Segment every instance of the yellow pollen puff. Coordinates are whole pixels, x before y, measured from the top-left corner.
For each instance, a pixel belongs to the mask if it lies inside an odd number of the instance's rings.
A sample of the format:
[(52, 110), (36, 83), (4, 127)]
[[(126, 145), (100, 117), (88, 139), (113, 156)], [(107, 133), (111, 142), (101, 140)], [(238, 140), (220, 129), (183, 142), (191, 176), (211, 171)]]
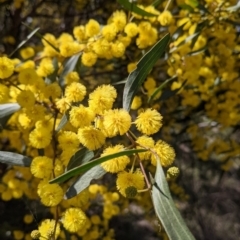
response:
[(78, 102), (83, 100), (86, 94), (86, 87), (80, 83), (74, 82), (72, 83), (68, 86), (67, 87), (65, 91), (65, 96), (69, 102)]
[[(139, 146), (136, 148), (142, 149), (143, 147), (148, 148), (153, 148), (154, 146), (154, 142), (153, 138), (143, 135), (138, 138), (137, 137), (136, 143), (137, 143), (141, 146)], [(138, 153), (139, 156), (141, 160), (149, 160), (151, 157), (151, 153), (152, 155), (151, 151), (145, 151), (147, 152), (142, 152)]]
[(72, 108), (69, 114), (70, 114), (70, 116), (69, 120), (72, 125), (77, 128), (81, 128), (90, 125), (91, 123), (94, 119), (95, 115), (93, 111), (89, 108), (85, 107), (82, 105), (78, 106), (80, 107), (72, 107)]
[(113, 41), (117, 34), (117, 28), (114, 24), (110, 24), (105, 26), (102, 28), (102, 35), (106, 40), (110, 42)]
[(25, 91), (21, 91), (21, 92), (17, 97), (17, 101), (21, 107), (30, 108), (34, 105), (35, 101), (35, 98), (33, 93), (29, 90), (23, 90)]
[(136, 36), (138, 33), (138, 27), (136, 23), (129, 23), (125, 26), (124, 31), (127, 35), (127, 36), (131, 37), (131, 38)]
[(64, 131), (59, 135), (58, 139), (59, 145), (60, 148), (64, 149), (75, 148), (75, 149), (79, 147), (80, 142), (79, 141), (76, 133), (69, 131)]
[(153, 109), (147, 109), (139, 114), (139, 115), (135, 121), (136, 126), (139, 131), (147, 135), (150, 135), (155, 133), (158, 132), (162, 125), (162, 117), (160, 113)]
[(80, 78), (77, 72), (69, 72), (64, 78), (66, 84), (69, 85), (73, 82), (79, 82)]
[(83, 26), (76, 26), (75, 28), (74, 26), (73, 33), (74, 37), (80, 42), (81, 42), (86, 38), (85, 33), (85, 27)]
[(46, 206), (51, 207), (56, 206), (62, 201), (64, 193), (61, 187), (57, 184), (49, 184), (45, 182), (40, 183), (38, 186), (38, 194), (40, 198), (42, 203)]
[(117, 188), (121, 194), (125, 197), (127, 197), (126, 194), (126, 189), (130, 187), (134, 187), (138, 190), (142, 190), (143, 189), (145, 184), (144, 181), (144, 177), (141, 171), (139, 170), (134, 171), (136, 172), (131, 172), (123, 171), (119, 173), (118, 173), (116, 182)]
[(167, 26), (170, 25), (173, 19), (173, 17), (171, 13), (172, 12), (170, 12), (167, 10), (163, 12), (159, 15), (158, 19), (159, 23), (163, 26)]
[(27, 59), (33, 57), (35, 53), (34, 49), (31, 47), (27, 47), (23, 49), (20, 51), (20, 54), (23, 59)]
[(84, 45), (80, 44), (77, 42), (63, 42), (60, 46), (60, 52), (63, 57), (69, 57), (74, 55), (75, 54), (76, 54), (84, 49)]
[(0, 57), (0, 79), (4, 79), (9, 77), (13, 74), (14, 70), (14, 64), (12, 60), (6, 57)]
[(95, 150), (101, 147), (105, 142), (106, 137), (104, 135), (101, 131), (97, 129), (92, 126), (87, 126), (89, 127), (80, 128), (78, 131), (78, 138), (81, 144), (86, 147), (90, 150)]
[(93, 52), (84, 52), (82, 55), (81, 59), (83, 64), (88, 67), (90, 67), (94, 65), (96, 63), (97, 59), (97, 54)]
[(87, 223), (87, 218), (84, 212), (79, 208), (68, 208), (64, 213), (62, 219), (62, 223), (65, 229), (69, 231), (70, 232), (76, 232), (80, 230), (85, 227), (86, 221)]
[[(57, 239), (60, 234), (60, 225), (58, 222), (57, 225), (56, 222), (54, 219), (44, 219), (46, 220), (42, 221), (38, 229), (38, 230), (40, 234), (39, 240), (40, 239), (41, 240), (51, 239), (49, 237), (49, 233), (53, 233), (54, 230), (55, 229), (55, 230), (55, 234), (54, 238)], [(56, 230), (55, 227), (55, 226), (56, 223)], [(32, 233), (31, 234), (32, 236)]]
[(131, 117), (127, 111), (123, 109), (111, 109), (106, 111), (105, 110), (103, 117), (103, 125), (108, 137), (113, 137), (119, 135), (117, 134), (122, 135), (124, 134), (130, 129), (131, 125)]
[[(158, 140), (153, 149), (157, 154), (159, 157), (161, 165), (164, 167), (170, 166), (173, 162), (175, 158), (175, 152), (173, 148), (168, 144), (165, 142), (161, 140)], [(151, 162), (155, 167), (157, 163), (156, 157), (157, 156), (153, 155), (151, 157)]]
[(110, 21), (116, 26), (117, 30), (118, 31), (122, 31), (124, 28), (127, 22), (127, 17), (125, 12), (123, 11), (118, 11), (114, 12)]
[(32, 161), (30, 168), (31, 172), (35, 177), (40, 178), (47, 178), (49, 179), (51, 175), (53, 168), (53, 161), (52, 159), (45, 156), (38, 156), (40, 157), (35, 157)]
[(31, 145), (36, 148), (39, 149), (47, 147), (50, 143), (52, 138), (51, 134), (52, 133), (46, 130), (44, 132), (43, 129), (34, 129), (29, 135), (29, 140)]
[(100, 27), (99, 23), (95, 20), (94, 19), (90, 19), (86, 25), (85, 28), (85, 32), (87, 37), (92, 37), (96, 35), (100, 32)]
[[(113, 173), (116, 173), (124, 170), (129, 162), (130, 162), (130, 160), (128, 156), (122, 156), (120, 157), (114, 158), (105, 162), (101, 163), (101, 165), (105, 171)], [(111, 147), (106, 148), (102, 154), (101, 153), (101, 157), (103, 157), (112, 154), (120, 152), (124, 150), (124, 146), (119, 144), (118, 145)]]

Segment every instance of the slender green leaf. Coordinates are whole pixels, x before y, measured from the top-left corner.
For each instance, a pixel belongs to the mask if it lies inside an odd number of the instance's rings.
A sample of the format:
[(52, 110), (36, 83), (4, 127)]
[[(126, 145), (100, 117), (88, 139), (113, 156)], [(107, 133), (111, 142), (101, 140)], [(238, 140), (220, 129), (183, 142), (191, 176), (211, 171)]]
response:
[(207, 46), (204, 46), (204, 47), (195, 51), (190, 52), (186, 55), (189, 56), (199, 55), (197, 54), (204, 52), (207, 48)]
[(136, 4), (132, 3), (131, 3), (127, 0), (117, 0), (126, 10), (130, 11), (142, 16), (149, 17), (154, 17), (158, 16), (158, 15), (147, 12), (144, 10), (138, 7)]
[(189, 36), (178, 44), (178, 45), (174, 47), (170, 50), (170, 54), (171, 53), (175, 51), (181, 46), (187, 43), (196, 38), (199, 38), (197, 37), (201, 34), (200, 30), (199, 32), (197, 32)]
[(69, 117), (68, 113), (67, 113), (63, 114), (63, 115), (60, 121), (58, 126), (57, 127), (55, 131), (58, 132), (67, 124)]
[(92, 180), (101, 178), (102, 176), (106, 174), (106, 171), (100, 166), (102, 165), (99, 165), (95, 166), (81, 176), (75, 181), (73, 185), (71, 185), (65, 194), (64, 198), (67, 199), (71, 198), (78, 194), (88, 187), (90, 184)]
[(162, 94), (160, 98), (159, 97), (159, 101), (163, 101), (166, 100), (175, 95), (179, 92), (179, 90), (183, 88), (187, 82), (187, 80), (185, 80), (180, 88), (173, 90), (171, 90), (165, 89)]
[(135, 153), (144, 152), (147, 150), (143, 149), (133, 149), (131, 150), (125, 150), (118, 153), (116, 153), (102, 157), (96, 159), (87, 163), (83, 164), (80, 166), (74, 168), (61, 175), (54, 179), (49, 182), (52, 183), (60, 183), (65, 181), (79, 174), (87, 171), (95, 166), (96, 166), (104, 162), (112, 159), (115, 158), (126, 155), (131, 155)]
[(29, 157), (16, 153), (4, 151), (0, 151), (0, 162), (7, 164), (20, 166), (29, 167), (31, 163), (31, 159)]
[(124, 80), (112, 83), (112, 85), (115, 85), (126, 84), (127, 80), (127, 79)]
[(10, 115), (19, 110), (20, 109), (20, 105), (16, 103), (9, 103), (5, 104), (0, 104), (0, 119)]
[(152, 6), (156, 7), (164, 1), (162, 0), (155, 0), (152, 4)]
[(174, 201), (172, 199), (164, 173), (162, 167), (160, 163), (160, 159), (158, 157), (157, 162), (157, 167), (155, 177), (155, 183), (153, 184), (152, 193), (153, 204), (157, 215), (167, 234), (170, 240), (193, 240), (195, 239), (189, 230), (175, 205)]
[(123, 97), (123, 108), (129, 111), (133, 99), (140, 86), (141, 86), (146, 77), (157, 60), (161, 57), (165, 50), (168, 44), (170, 39), (170, 35), (168, 34), (167, 34), (152, 47), (140, 60), (137, 64), (137, 68), (129, 74), (127, 81), (124, 88)]
[(152, 94), (149, 98), (148, 101), (149, 104), (153, 99), (154, 101), (154, 99), (159, 92), (164, 88), (165, 85), (166, 87), (167, 83), (168, 83), (175, 79), (177, 76), (178, 75), (176, 75), (172, 77), (163, 82)]
[(194, 10), (195, 9), (191, 6), (187, 4), (184, 3), (179, 5), (182, 9), (187, 10), (190, 12), (193, 12)]
[(74, 154), (71, 158), (68, 164), (67, 169), (68, 170), (69, 170), (76, 167), (82, 165), (80, 164), (85, 163), (91, 160), (94, 156), (94, 155), (93, 151), (91, 151), (84, 147), (84, 148), (81, 149)]
[(82, 53), (78, 53), (78, 54), (71, 56), (73, 57), (68, 58), (64, 64), (64, 68), (62, 73), (61, 73), (59, 81), (61, 87), (62, 86), (63, 88), (64, 84), (64, 78), (68, 73), (73, 71), (75, 68)]
[[(42, 39), (48, 43), (55, 51), (59, 53), (60, 52), (58, 48), (56, 48), (53, 44), (43, 37), (43, 35), (39, 34), (41, 33), (36, 32), (36, 36), (41, 39)], [(21, 23), (29, 29), (32, 30), (32, 28), (23, 22)]]
[(31, 39), (36, 33), (40, 28), (37, 28), (33, 30), (32, 31), (31, 33), (27, 35), (26, 39), (21, 42), (16, 48), (9, 56), (10, 57), (19, 49), (26, 43), (27, 43), (27, 41)]

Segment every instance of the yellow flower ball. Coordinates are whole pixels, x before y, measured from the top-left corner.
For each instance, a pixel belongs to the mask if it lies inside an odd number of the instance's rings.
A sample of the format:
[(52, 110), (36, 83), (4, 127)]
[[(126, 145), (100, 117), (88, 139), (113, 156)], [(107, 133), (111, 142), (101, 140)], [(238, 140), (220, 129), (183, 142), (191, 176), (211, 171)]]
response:
[(67, 87), (65, 91), (65, 95), (66, 99), (70, 102), (78, 102), (83, 100), (86, 94), (86, 87), (80, 83), (74, 82), (72, 83), (68, 86)]
[(61, 187), (57, 184), (49, 184), (45, 182), (38, 184), (38, 194), (40, 198), (42, 203), (46, 206), (51, 207), (56, 206), (62, 201), (64, 193)]
[[(101, 163), (101, 165), (105, 171), (113, 173), (118, 173), (116, 172), (122, 171), (126, 168), (127, 164), (131, 161), (130, 160), (128, 156), (122, 156), (120, 157), (114, 158), (105, 162)], [(101, 157), (116, 153), (120, 152), (124, 150), (124, 146), (119, 144), (118, 145), (111, 147), (106, 148), (102, 154), (101, 153)]]
[(52, 159), (45, 156), (40, 156), (36, 157), (32, 160), (30, 168), (31, 172), (35, 177), (40, 178), (47, 178), (49, 179), (51, 175), (53, 168), (53, 161)]
[(123, 109), (112, 109), (105, 111), (105, 112), (103, 116), (103, 125), (108, 137), (113, 137), (119, 134), (119, 135), (123, 135), (124, 134), (130, 129), (131, 125), (131, 117), (127, 111)]
[[(157, 154), (158, 155), (162, 166), (165, 167), (169, 166), (174, 162), (175, 156), (175, 152), (173, 148), (168, 144), (165, 142), (161, 140), (158, 140), (153, 149)], [(151, 157), (151, 162), (155, 167), (157, 164), (156, 155), (155, 157), (154, 153)]]
[(153, 134), (157, 132), (158, 132), (162, 125), (162, 117), (160, 113), (153, 109), (148, 109), (145, 111), (140, 113), (135, 122), (137, 129), (144, 134), (149, 135)]
[(62, 223), (65, 229), (69, 231), (70, 232), (77, 232), (83, 228), (84, 228), (87, 221), (87, 218), (84, 212), (79, 208), (68, 208), (64, 213), (62, 219)]
[(133, 187), (137, 189), (137, 190), (141, 190), (143, 189), (145, 184), (144, 179), (144, 177), (141, 171), (139, 170), (138, 170), (134, 172), (127, 172), (125, 171), (118, 173), (116, 182), (117, 188), (121, 194), (125, 197), (127, 197), (126, 193), (126, 189), (130, 188), (128, 187)]
[(78, 138), (80, 142), (81, 143), (90, 150), (95, 150), (101, 147), (105, 142), (105, 138), (106, 138), (103, 133), (99, 130), (95, 128), (92, 126), (87, 126), (89, 127), (80, 128), (78, 131)]
[(97, 59), (97, 54), (93, 52), (85, 52), (82, 54), (81, 61), (82, 59), (82, 64), (88, 67), (90, 67), (94, 65), (96, 63)]
[(170, 25), (173, 19), (172, 13), (170, 11), (166, 10), (164, 11), (159, 15), (158, 19), (159, 23), (163, 26), (167, 26)]
[(4, 79), (9, 77), (13, 74), (14, 70), (14, 64), (12, 60), (6, 57), (0, 57), (0, 79)]

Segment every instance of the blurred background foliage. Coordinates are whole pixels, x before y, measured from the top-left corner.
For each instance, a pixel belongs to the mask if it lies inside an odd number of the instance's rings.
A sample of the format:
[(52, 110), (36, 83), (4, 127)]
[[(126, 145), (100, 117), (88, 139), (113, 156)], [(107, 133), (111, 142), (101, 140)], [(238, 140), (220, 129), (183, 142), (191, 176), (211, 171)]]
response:
[[(210, 32), (211, 25), (205, 24), (204, 35), (207, 40), (208, 49), (204, 56), (205, 60), (216, 54), (219, 58), (219, 65), (209, 65), (215, 83), (214, 90), (201, 84), (201, 90), (193, 91), (196, 86), (188, 82), (184, 85), (181, 79), (166, 86), (162, 92), (162, 98), (154, 101), (155, 107), (159, 109), (164, 118), (163, 129), (154, 137), (164, 139), (173, 146), (177, 153), (176, 164), (181, 170), (180, 176), (175, 180), (169, 181), (170, 188), (173, 194), (176, 204), (194, 235), (198, 240), (235, 240), (240, 238), (240, 186), (239, 182), (240, 174), (240, 136), (239, 101), (240, 95), (239, 62), (239, 13), (235, 11), (231, 24), (231, 31), (235, 31), (233, 41), (238, 47), (229, 54), (225, 54), (224, 46), (231, 47), (226, 37), (231, 38), (231, 34), (224, 36), (224, 32), (218, 32), (217, 28)], [(0, 0), (0, 54), (10, 55), (20, 42), (24, 41), (31, 30), (21, 23), (23, 22), (33, 29), (39, 27), (41, 34), (51, 33), (56, 36), (60, 36), (63, 32), (72, 34), (73, 28), (79, 25), (84, 25), (92, 18), (105, 25), (113, 11), (122, 7), (115, 1), (109, 0), (71, 0), (67, 1), (59, 0), (13, 0)], [(27, 232), (35, 228), (36, 221), (29, 225), (23, 222), (23, 217), (27, 214), (33, 215), (37, 220), (50, 214), (41, 210), (41, 206), (34, 201), (25, 199), (5, 201), (0, 200), (0, 239), (11, 239), (12, 235), (7, 238), (5, 234), (6, 229), (20, 229)], [(128, 73), (127, 66), (130, 62), (140, 56), (141, 51), (133, 46), (129, 47), (124, 58), (111, 61), (102, 60), (92, 69), (84, 69), (80, 78), (89, 83), (90, 89), (101, 83), (117, 82), (125, 79)], [(110, 223), (115, 230), (116, 239), (132, 239), (151, 240), (158, 239), (156, 232), (148, 223), (144, 222), (145, 214), (133, 205), (129, 214), (115, 216)], [(154, 78), (158, 87), (166, 79), (173, 76), (171, 67), (176, 63), (175, 54), (170, 52), (166, 59), (172, 63), (167, 65), (167, 61), (158, 63), (151, 74)], [(179, 61), (186, 67), (190, 79), (195, 73), (195, 69), (198, 73), (203, 61), (193, 54), (188, 58), (183, 58)], [(229, 71), (237, 73), (231, 81), (221, 81), (223, 77), (220, 69), (227, 65), (228, 61), (234, 61)], [(26, 46), (32, 46), (36, 52), (43, 47), (38, 37), (34, 36), (27, 42)], [(179, 15), (179, 1), (172, 1), (170, 8), (175, 17)], [(220, 1), (202, 1), (203, 5), (207, 2), (209, 11), (215, 10)], [(223, 47), (219, 49), (214, 47), (216, 43), (214, 33), (221, 34)], [(9, 141), (0, 142), (1, 150), (9, 149)], [(219, 22), (219, 29), (229, 27), (228, 22)], [(7, 170), (8, 166), (1, 164), (1, 177)], [(204, 73), (199, 78), (203, 84), (208, 73)], [(13, 53), (13, 58), (21, 58), (20, 51)], [(138, 1), (139, 4), (149, 5), (153, 1)], [(176, 94), (171, 94), (173, 90), (178, 89), (177, 85), (183, 88)], [(184, 30), (179, 33), (177, 39), (183, 35)], [(118, 90), (122, 91), (122, 85), (117, 85)], [(211, 13), (204, 13), (209, 17)], [(141, 94), (147, 90), (143, 88)], [(161, 12), (163, 7), (158, 7)], [(231, 4), (235, 1), (227, 1)], [(182, 69), (178, 65), (176, 69)], [(102, 181), (106, 181), (107, 175)]]

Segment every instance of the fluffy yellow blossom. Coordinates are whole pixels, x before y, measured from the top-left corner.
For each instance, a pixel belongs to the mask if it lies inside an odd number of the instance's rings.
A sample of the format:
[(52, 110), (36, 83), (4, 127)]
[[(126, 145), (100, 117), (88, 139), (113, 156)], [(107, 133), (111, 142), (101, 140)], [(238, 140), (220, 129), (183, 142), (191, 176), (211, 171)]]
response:
[(136, 126), (139, 131), (147, 135), (150, 135), (155, 133), (158, 132), (162, 125), (162, 117), (160, 113), (153, 109), (148, 109), (140, 113), (135, 121)]
[(51, 133), (51, 132), (45, 130), (45, 131), (40, 130), (36, 129), (34, 129), (29, 135), (29, 140), (31, 145), (36, 148), (39, 149), (41, 149), (47, 147), (50, 143), (52, 138)]
[(164, 11), (159, 15), (158, 19), (159, 23), (163, 26), (167, 26), (170, 25), (173, 19), (173, 17), (170, 11), (166, 10)]
[(60, 112), (63, 113), (68, 110), (71, 106), (71, 105), (68, 99), (66, 98), (62, 98), (60, 99), (56, 99), (56, 104), (57, 110), (58, 108)]
[(87, 221), (87, 218), (84, 212), (79, 208), (68, 208), (64, 213), (62, 219), (62, 223), (65, 229), (69, 231), (70, 232), (77, 232), (83, 228), (84, 228)]
[(85, 27), (83, 26), (76, 26), (75, 28), (74, 26), (73, 33), (74, 37), (80, 42), (81, 42), (86, 38), (85, 31)]
[[(56, 222), (54, 219), (45, 219), (45, 220), (41, 222), (40, 226), (38, 227), (38, 231), (40, 235), (40, 238), (38, 239), (42, 240), (51, 239), (53, 236), (54, 231)], [(57, 239), (60, 234), (60, 225), (58, 222), (56, 226), (55, 234), (54, 238)], [(32, 236), (32, 233), (31, 234)]]
[(125, 47), (123, 43), (119, 41), (114, 42), (116, 43), (112, 43), (111, 48), (111, 50), (112, 56), (118, 58), (123, 56), (125, 52)]
[(27, 47), (22, 49), (21, 48), (20, 54), (23, 59), (27, 59), (33, 57), (35, 53), (34, 49), (31, 47)]
[(74, 72), (69, 72), (64, 78), (66, 84), (69, 85), (73, 82), (79, 82), (80, 78), (77, 72), (73, 71)]
[(174, 179), (179, 175), (180, 171), (178, 167), (170, 167), (167, 171), (167, 179)]
[(54, 82), (55, 83), (52, 83), (46, 86), (44, 93), (44, 94), (46, 98), (50, 98), (54, 100), (59, 97), (61, 96), (62, 91), (58, 83)]
[(64, 150), (64, 149), (68, 149), (71, 148), (76, 149), (78, 148), (80, 143), (79, 141), (76, 133), (69, 131), (63, 131), (58, 137), (59, 147)]
[(95, 128), (92, 126), (87, 126), (89, 127), (80, 128), (78, 131), (78, 138), (80, 142), (81, 143), (90, 150), (95, 150), (101, 147), (105, 142), (105, 137), (103, 133), (99, 130)]
[(13, 74), (14, 70), (14, 64), (12, 60), (6, 57), (0, 57), (0, 79), (4, 79), (9, 77)]
[(133, 23), (131, 22), (129, 23), (125, 26), (124, 31), (129, 37), (135, 37), (138, 33), (138, 27), (136, 23)]
[(94, 65), (96, 63), (97, 59), (97, 55), (93, 52), (84, 52), (82, 55), (81, 59), (83, 64), (88, 67), (90, 67)]
[(28, 84), (33, 84), (38, 77), (38, 76), (35, 70), (30, 68), (26, 69), (21, 70), (18, 76), (18, 79), (21, 84), (30, 85)]
[(94, 119), (95, 115), (91, 109), (83, 106), (83, 105), (78, 106), (80, 107), (72, 107), (71, 111), (70, 112), (70, 119), (69, 117), (70, 122), (74, 127), (79, 128), (81, 128), (90, 125), (91, 123)]
[(9, 99), (9, 88), (6, 86), (2, 84), (0, 84), (0, 103), (7, 103)]
[(118, 173), (116, 182), (117, 188), (121, 194), (125, 197), (128, 197), (127, 193), (126, 195), (126, 190), (128, 190), (128, 188), (132, 188), (137, 190), (141, 190), (143, 189), (145, 184), (144, 181), (144, 177), (141, 171), (139, 170), (134, 171), (136, 172), (129, 172), (125, 171)]
[(111, 109), (115, 100), (117, 96), (117, 93), (114, 87), (110, 85), (101, 85), (90, 94), (89, 95), (89, 106), (92, 111), (97, 114), (101, 114), (106, 110)]
[(93, 37), (93, 36), (98, 34), (100, 31), (100, 27), (99, 23), (95, 20), (94, 19), (90, 19), (86, 25), (85, 28), (85, 32), (87, 37)]
[(102, 28), (102, 34), (105, 39), (110, 42), (113, 41), (117, 34), (117, 28), (114, 24), (110, 24), (105, 26)]
[[(143, 136), (138, 137), (136, 141), (140, 146), (137, 147), (141, 149), (144, 147), (149, 148), (153, 148), (154, 146), (154, 142), (153, 138), (143, 135)], [(145, 151), (147, 152), (142, 152), (138, 153), (139, 156), (141, 160), (149, 160), (151, 157), (151, 152), (149, 151)]]
[(29, 108), (33, 107), (34, 103), (35, 103), (35, 99), (34, 95), (31, 91), (27, 90), (23, 90), (25, 91), (21, 91), (21, 92), (17, 97), (17, 101), (21, 107)]
[(123, 109), (111, 109), (106, 111), (105, 110), (103, 117), (103, 125), (108, 137), (113, 137), (119, 134), (119, 135), (123, 135), (124, 134), (130, 129), (131, 125), (131, 117), (127, 111)]
[(84, 46), (76, 42), (63, 42), (60, 46), (60, 52), (63, 57), (69, 57), (74, 55), (75, 54), (76, 54), (84, 49)]
[(50, 206), (52, 207), (57, 205), (62, 201), (64, 193), (63, 192), (62, 188), (57, 184), (49, 184), (45, 182), (44, 183), (40, 183), (38, 186), (38, 194), (40, 198), (42, 203), (46, 206), (50, 207)]
[(32, 160), (30, 168), (31, 172), (35, 177), (40, 178), (47, 178), (49, 179), (51, 175), (53, 168), (53, 161), (52, 159), (45, 156), (38, 156), (40, 157), (36, 157)]
[(52, 61), (52, 59), (50, 58), (43, 58), (40, 63), (37, 70), (37, 73), (40, 77), (44, 77), (48, 76), (54, 72), (54, 67)]
[[(173, 162), (175, 158), (175, 152), (173, 148), (168, 144), (165, 142), (161, 140), (158, 140), (153, 149), (157, 154), (158, 155), (162, 166), (166, 167), (171, 165)], [(154, 154), (153, 154), (151, 157), (151, 162), (155, 167), (157, 162), (156, 157)]]
[[(118, 173), (116, 172), (122, 171), (126, 168), (127, 164), (131, 161), (130, 160), (128, 156), (122, 156), (120, 157), (114, 158), (105, 162), (104, 161), (101, 165), (105, 171), (113, 173)], [(110, 147), (106, 148), (101, 155), (101, 157), (116, 153), (120, 152), (124, 150), (124, 146), (120, 144), (117, 145), (112, 147)]]
[(86, 87), (80, 83), (74, 82), (72, 83), (68, 86), (67, 87), (65, 91), (65, 95), (66, 99), (70, 102), (78, 102), (83, 100), (86, 94)]
[(125, 12), (123, 11), (115, 11), (112, 16), (111, 22), (115, 25), (118, 31), (122, 31), (124, 28), (127, 22), (127, 17)]

